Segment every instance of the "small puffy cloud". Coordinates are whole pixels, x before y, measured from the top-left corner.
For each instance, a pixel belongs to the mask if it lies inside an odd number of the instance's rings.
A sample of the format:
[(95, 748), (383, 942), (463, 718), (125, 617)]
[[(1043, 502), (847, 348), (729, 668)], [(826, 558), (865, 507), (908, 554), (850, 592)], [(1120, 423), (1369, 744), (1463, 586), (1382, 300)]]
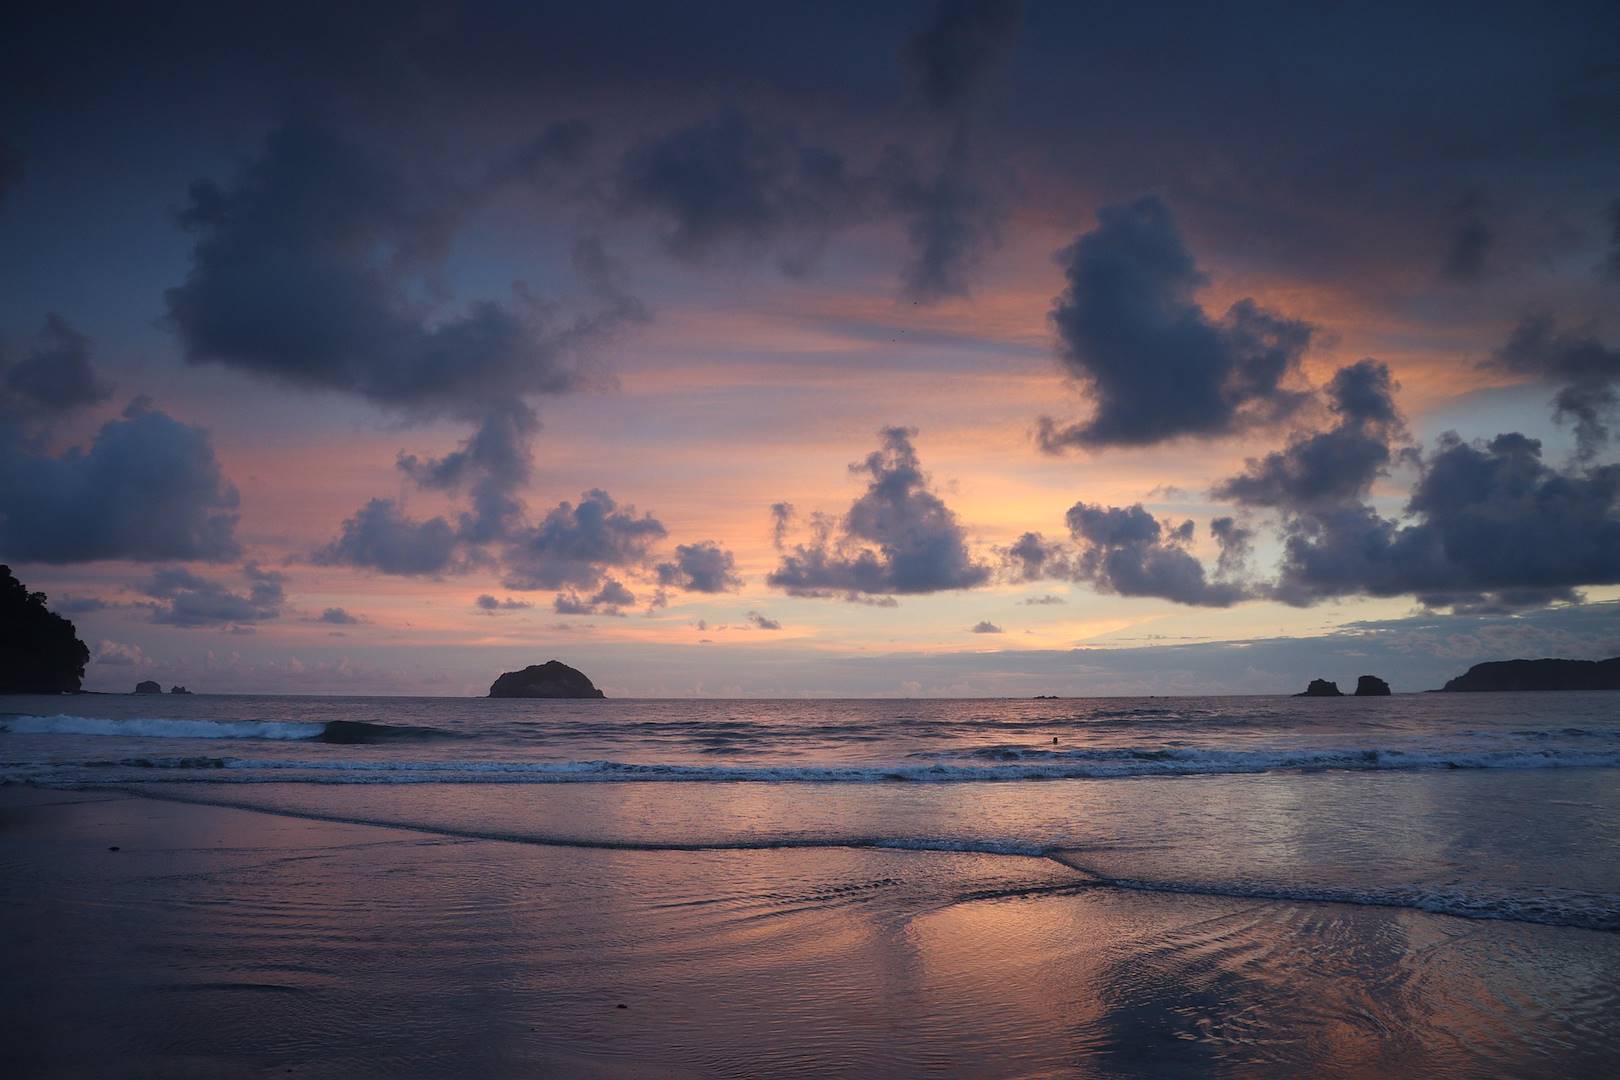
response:
[(567, 615), (605, 615), (619, 617), (624, 615), (622, 608), (635, 604), (636, 597), (622, 582), (608, 577), (593, 595), (582, 597), (576, 592), (559, 593), (555, 596), (553, 606), (555, 613)]
[(31, 349), (15, 360), (0, 352), (0, 420), (35, 420), (56, 416), (106, 400), (112, 393), (112, 387), (102, 380), (92, 365), (89, 339), (53, 312), (47, 318)]
[(181, 560), (223, 561), (241, 554), (236, 539), (238, 492), (224, 477), (207, 431), (181, 423), (138, 399), (117, 419), (103, 425), (87, 449), (73, 448), (58, 456), (41, 453), (18, 432), (0, 426), (0, 556), (21, 562), (72, 563), (108, 559), (144, 561)]
[(1059, 254), (1069, 284), (1051, 311), (1064, 368), (1088, 390), (1095, 408), (1090, 420), (1062, 427), (1048, 417), (1040, 420), (1039, 440), (1050, 453), (1071, 447), (1144, 446), (1182, 437), (1213, 437), (1233, 432), (1251, 423), (1276, 421), (1298, 408), (1307, 396), (1287, 387), (1312, 339), (1313, 326), (1266, 311), (1251, 300), (1239, 300), (1217, 320), (1203, 309), (1193, 295), (1206, 282), (1164, 202), (1152, 196), (1098, 210), (1098, 226)]
[(322, 565), (348, 565), (401, 575), (431, 575), (457, 569), (455, 529), (441, 517), (420, 521), (407, 517), (394, 499), (371, 500), (344, 523), (339, 537), (312, 555), (313, 562)]
[(319, 622), (336, 625), (353, 625), (361, 623), (361, 618), (340, 607), (330, 607), (325, 609), (317, 619)]
[(249, 563), (241, 569), (249, 587), (240, 593), (219, 582), (199, 576), (184, 568), (174, 567), (158, 569), (141, 587), (143, 592), (161, 602), (150, 605), (154, 623), (184, 627), (227, 627), (233, 629), (279, 617), (285, 601), (284, 575)]
[(770, 631), (780, 630), (782, 626), (780, 621), (770, 618), (760, 612), (751, 610), (745, 614), (748, 621), (755, 629)]
[(489, 594), (481, 594), (475, 600), (475, 605), (480, 611), (490, 614), (494, 614), (501, 611), (522, 610), (530, 609), (535, 606), (532, 602), (510, 597), (501, 599)]
[(1024, 606), (1044, 606), (1063, 605), (1067, 602), (1063, 597), (1053, 594), (1043, 594), (1023, 599), (1020, 603)]
[(984, 620), (977, 623), (970, 628), (970, 632), (976, 634), (1000, 634), (1004, 632), (1003, 628), (987, 620)]
[[(1212, 521), (1211, 532), (1221, 547), (1220, 577), (1212, 580), (1201, 562), (1185, 548), (1194, 539), (1195, 525), (1190, 519), (1173, 525), (1160, 522), (1140, 504), (1122, 508), (1080, 503), (1067, 510), (1066, 519), (1073, 542), (1050, 540), (1035, 532), (1025, 533), (1009, 547), (997, 549), (1002, 576), (1013, 581), (1061, 580), (1090, 583), (1100, 591), (1126, 596), (1157, 597), (1188, 605), (1226, 607), (1249, 597), (1249, 588), (1227, 575), (1240, 571), (1250, 534), (1228, 517)], [(1023, 601), (1027, 604), (1063, 603), (1059, 597), (1049, 596)]]
[(702, 541), (694, 544), (676, 546), (675, 560), (657, 564), (656, 573), (660, 585), (679, 588), (692, 592), (717, 593), (732, 591), (742, 586), (742, 580), (735, 572), (734, 554), (712, 541)]
[(518, 533), (505, 552), (504, 585), (514, 589), (596, 589), (606, 570), (642, 567), (650, 561), (650, 547), (668, 534), (663, 524), (649, 515), (638, 515), (633, 506), (621, 506), (605, 491), (594, 489), (582, 494), (577, 504), (564, 501), (553, 508), (539, 524)]
[(851, 467), (851, 473), (869, 476), (868, 488), (836, 524), (824, 517), (813, 520), (810, 541), (785, 549), (779, 566), (767, 578), (767, 583), (792, 595), (890, 600), (897, 594), (918, 594), (976, 587), (990, 580), (990, 569), (973, 558), (958, 518), (932, 490), (911, 441), (916, 433), (912, 429), (893, 427), (881, 431), (882, 447)]

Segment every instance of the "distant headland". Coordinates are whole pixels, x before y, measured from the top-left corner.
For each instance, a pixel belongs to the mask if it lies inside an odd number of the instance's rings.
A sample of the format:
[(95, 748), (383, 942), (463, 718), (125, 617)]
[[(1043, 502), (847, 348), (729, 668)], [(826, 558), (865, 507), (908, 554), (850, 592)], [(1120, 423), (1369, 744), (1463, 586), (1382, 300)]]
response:
[(1517, 659), (1476, 664), (1464, 674), (1448, 681), (1443, 688), (1443, 692), (1529, 691), (1554, 690), (1620, 690), (1620, 657), (1598, 661), (1559, 659)]
[(488, 696), (494, 698), (598, 699), (606, 697), (583, 672), (555, 660), (539, 665), (532, 665), (520, 671), (503, 673), (492, 683)]

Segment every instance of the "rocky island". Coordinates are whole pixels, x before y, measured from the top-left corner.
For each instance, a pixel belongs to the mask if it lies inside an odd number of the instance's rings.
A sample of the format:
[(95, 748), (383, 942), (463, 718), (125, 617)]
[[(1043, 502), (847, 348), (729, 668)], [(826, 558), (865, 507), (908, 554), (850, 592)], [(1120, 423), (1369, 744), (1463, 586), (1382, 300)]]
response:
[(1306, 690), (1293, 696), (1300, 697), (1340, 697), (1344, 696), (1335, 682), (1323, 679), (1312, 679), (1308, 685)]
[(494, 698), (598, 699), (606, 697), (583, 673), (555, 659), (540, 665), (532, 665), (520, 671), (503, 673), (492, 684), (488, 696)]
[(1464, 674), (1448, 681), (1443, 688), (1443, 692), (1528, 691), (1555, 690), (1620, 690), (1620, 657), (1598, 661), (1559, 659), (1518, 659), (1476, 664)]
[(1358, 679), (1357, 685), (1353, 696), (1391, 696), (1391, 688), (1387, 682), (1376, 676), (1370, 675), (1361, 675)]
[(138, 695), (153, 694), (162, 694), (162, 687), (156, 681), (150, 680), (144, 680), (137, 683), (133, 693)]

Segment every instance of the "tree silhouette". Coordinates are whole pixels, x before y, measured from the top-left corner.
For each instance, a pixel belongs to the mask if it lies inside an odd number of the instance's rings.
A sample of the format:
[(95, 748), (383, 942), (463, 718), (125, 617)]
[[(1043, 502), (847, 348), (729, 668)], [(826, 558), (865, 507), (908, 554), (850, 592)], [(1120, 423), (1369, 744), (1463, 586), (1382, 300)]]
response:
[(71, 621), (47, 610), (45, 593), (31, 592), (12, 574), (9, 566), (0, 565), (0, 693), (45, 693), (78, 692), (90, 652), (78, 637)]

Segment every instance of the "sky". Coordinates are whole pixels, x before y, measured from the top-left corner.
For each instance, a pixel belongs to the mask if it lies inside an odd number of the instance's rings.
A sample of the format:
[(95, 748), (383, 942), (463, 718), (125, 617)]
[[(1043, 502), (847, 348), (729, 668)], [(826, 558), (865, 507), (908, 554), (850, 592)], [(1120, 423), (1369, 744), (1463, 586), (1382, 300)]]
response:
[(1620, 654), (1620, 11), (1611, 4), (1163, 5), (976, 2), (857, 4), (293, 3), (58, 5), (26, 11), (0, 44), (0, 559), (76, 624), (92, 653), (86, 688), (125, 691), (142, 678), (220, 693), (482, 694), (498, 672), (557, 657), (615, 696), (894, 696), (1281, 692), (1376, 672), (1399, 690), (1429, 689), (1483, 659)]

